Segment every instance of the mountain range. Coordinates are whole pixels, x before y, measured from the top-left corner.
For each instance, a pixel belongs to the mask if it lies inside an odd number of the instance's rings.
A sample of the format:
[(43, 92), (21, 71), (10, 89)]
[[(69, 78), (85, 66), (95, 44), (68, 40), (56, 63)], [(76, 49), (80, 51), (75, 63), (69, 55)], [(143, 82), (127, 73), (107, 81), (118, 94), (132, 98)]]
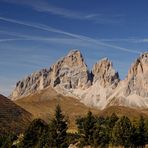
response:
[(18, 81), (15, 88), (9, 97), (9, 99), (1, 95), (0, 98), (0, 118), (2, 118), (0, 124), (3, 130), (5, 129), (7, 130), (12, 129), (12, 131), (23, 131), (33, 118), (41, 118), (48, 122), (50, 117), (53, 116), (56, 105), (59, 103), (63, 111), (66, 116), (69, 117), (70, 125), (69, 125), (71, 129), (75, 128), (75, 120), (78, 116), (82, 116), (86, 114), (90, 109), (93, 114), (104, 116), (108, 116), (115, 112), (120, 116), (125, 115), (133, 119), (141, 116), (148, 117), (148, 51), (140, 55), (131, 66), (125, 79), (121, 81), (118, 72), (114, 68), (112, 62), (108, 58), (104, 58), (100, 60), (93, 66), (92, 70), (89, 70), (81, 53), (79, 50), (72, 50), (64, 57), (60, 59), (54, 64), (50, 67), (33, 73), (28, 76), (22, 80)]
[(72, 50), (64, 57), (59, 60), (48, 69), (43, 69), (37, 72), (35, 72), (30, 75), (22, 80), (16, 83), (16, 87), (10, 96), (12, 100), (17, 100), (35, 93), (45, 89), (46, 88), (50, 87), (60, 94), (72, 97), (78, 100), (84, 104), (89, 107), (94, 107), (100, 110), (104, 109), (110, 106), (123, 106), (138, 109), (144, 109), (148, 108), (148, 53), (146, 52), (140, 55), (135, 61), (132, 65), (125, 79), (124, 80), (120, 80), (118, 72), (113, 68), (113, 64), (108, 58), (104, 58), (98, 61), (93, 67), (90, 72), (81, 53), (77, 50)]

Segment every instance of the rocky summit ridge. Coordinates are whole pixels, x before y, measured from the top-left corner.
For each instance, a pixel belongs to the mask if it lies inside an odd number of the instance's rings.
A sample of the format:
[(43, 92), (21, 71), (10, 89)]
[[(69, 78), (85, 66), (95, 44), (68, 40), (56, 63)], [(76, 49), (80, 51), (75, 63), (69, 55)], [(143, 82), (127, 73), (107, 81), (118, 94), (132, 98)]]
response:
[(148, 108), (148, 52), (144, 52), (146, 53), (141, 54), (139, 58), (137, 58), (133, 64), (132, 64), (130, 69), (129, 70), (126, 78), (124, 79), (126, 80), (121, 81), (111, 98), (109, 106), (110, 105), (114, 104), (115, 105), (123, 105), (129, 107), (144, 108)]
[(79, 50), (73, 50), (68, 53), (68, 55), (64, 57), (59, 60), (48, 69), (43, 69), (30, 75), (17, 83), (15, 88), (11, 95), (12, 100), (16, 100), (44, 89), (50, 86), (58, 92), (64, 95), (72, 96), (80, 100), (80, 101), (88, 106), (95, 107), (102, 109), (113, 105), (144, 108), (148, 108), (148, 54), (147, 52), (140, 55), (140, 57), (135, 61), (131, 67), (125, 80), (120, 81), (119, 74), (114, 70), (112, 62), (108, 58), (104, 58), (98, 61), (93, 67), (90, 72), (81, 53)]

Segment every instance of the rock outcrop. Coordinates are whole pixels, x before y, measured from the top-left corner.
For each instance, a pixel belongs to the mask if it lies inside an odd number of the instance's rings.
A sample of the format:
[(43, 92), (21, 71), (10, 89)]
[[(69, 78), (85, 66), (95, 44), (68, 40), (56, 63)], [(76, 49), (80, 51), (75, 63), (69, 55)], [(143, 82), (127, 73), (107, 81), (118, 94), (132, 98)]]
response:
[(114, 89), (117, 85), (119, 81), (119, 77), (118, 72), (117, 72), (114, 70), (112, 62), (108, 60), (110, 59), (107, 58), (105, 58), (96, 63), (93, 67), (92, 72), (94, 76), (93, 80), (93, 84), (97, 82), (98, 81), (102, 87), (106, 88), (107, 87), (112, 85), (112, 86)]
[(30, 75), (22, 80), (17, 82), (16, 87), (12, 93), (10, 97), (11, 98), (13, 99), (11, 100), (15, 100), (15, 99), (23, 97), (36, 92), (45, 88), (50, 85), (51, 79), (49, 76), (50, 70), (44, 69), (41, 70), (37, 72), (35, 72)]
[(143, 53), (135, 62), (131, 67), (128, 73), (126, 80), (125, 79), (126, 87), (124, 93), (125, 96), (128, 96), (134, 94), (138, 95), (142, 97), (148, 97), (148, 53)]
[(110, 100), (109, 106), (112, 105), (117, 105), (130, 107), (139, 108), (147, 108), (148, 106), (148, 53), (143, 53), (132, 65), (125, 80), (124, 80), (120, 83), (118, 88), (117, 88), (112, 96), (109, 100)]
[(11, 98), (14, 100), (23, 97), (41, 90), (49, 86), (51, 86), (55, 88), (57, 88), (58, 91), (63, 92), (67, 90), (67, 93), (70, 89), (74, 89), (79, 88), (84, 89), (88, 88), (91, 84), (91, 78), (86, 64), (85, 63), (81, 53), (80, 52), (80, 51), (75, 50), (77, 51), (72, 51), (66, 56), (55, 63), (51, 68), (47, 69), (42, 69), (41, 71), (33, 73), (21, 81), (17, 82), (16, 87), (13, 92), (12, 91)]
[(148, 107), (148, 53), (143, 53), (135, 62), (131, 67), (127, 76), (125, 80), (120, 81), (118, 73), (114, 69), (111, 61), (107, 58), (102, 59), (95, 64), (91, 72), (89, 72), (88, 68), (81, 53), (77, 50), (73, 50), (66, 56), (58, 61), (48, 69), (44, 69), (38, 72), (32, 74), (23, 80), (18, 82), (14, 91), (12, 92), (11, 97), (13, 100), (32, 94), (50, 86), (51, 87), (61, 94), (73, 96), (75, 97), (85, 104), (89, 106), (98, 107), (99, 109), (103, 109), (108, 106), (118, 105), (119, 106), (123, 106), (144, 108)]
[(80, 51), (75, 50), (77, 51), (72, 51), (65, 57), (60, 60), (55, 64), (51, 67), (51, 71), (50, 75), (51, 79), (51, 86), (56, 87), (58, 85), (60, 85), (61, 88), (68, 89), (75, 89), (79, 88), (84, 89), (88, 87), (91, 83), (88, 69), (86, 64), (85, 63), (81, 53), (80, 52)]
[(93, 67), (92, 72), (92, 84), (88, 89), (81, 91), (83, 90), (75, 90), (74, 92), (80, 99), (83, 103), (89, 106), (97, 107), (100, 109), (104, 109), (107, 104), (107, 100), (108, 98), (113, 92), (117, 86), (120, 80), (119, 77), (118, 73), (114, 70), (112, 63), (109, 59), (105, 58), (96, 63)]

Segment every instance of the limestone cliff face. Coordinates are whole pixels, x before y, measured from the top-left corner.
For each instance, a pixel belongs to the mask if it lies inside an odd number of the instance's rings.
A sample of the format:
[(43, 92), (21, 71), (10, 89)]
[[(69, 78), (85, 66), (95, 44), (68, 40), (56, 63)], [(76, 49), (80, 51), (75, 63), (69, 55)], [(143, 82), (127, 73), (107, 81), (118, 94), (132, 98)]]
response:
[(11, 97), (13, 101), (14, 100), (21, 97), (26, 96), (30, 94), (34, 93), (45, 88), (50, 85), (51, 80), (49, 76), (50, 70), (44, 69), (43, 69), (37, 72), (35, 72), (30, 75), (22, 80), (17, 82), (16, 86), (12, 93), (10, 97)]
[(148, 97), (148, 53), (143, 53), (135, 62), (131, 67), (128, 73), (126, 80), (125, 79), (126, 87), (124, 93), (125, 97), (126, 96), (133, 94), (140, 95), (138, 96), (144, 97)]
[(116, 105), (121, 106), (125, 106), (139, 108), (148, 108), (148, 53), (143, 53), (134, 63), (131, 67), (125, 80), (120, 81), (119, 77), (118, 72), (116, 72), (111, 61), (107, 57), (97, 62), (93, 67), (90, 73), (82, 55), (79, 50), (73, 50), (67, 55), (59, 60), (48, 69), (44, 69), (38, 72), (33, 73), (21, 81), (17, 83), (15, 88), (11, 95), (11, 97), (13, 100), (21, 98), (22, 96), (26, 96), (32, 94), (50, 86), (51, 87), (60, 93), (66, 95), (74, 96), (86, 105), (96, 107), (102, 109), (108, 106)]
[(60, 60), (55, 64), (51, 67), (51, 75), (50, 73), (51, 79), (51, 86), (56, 87), (58, 85), (63, 88), (66, 89), (74, 89), (79, 88), (84, 89), (88, 87), (91, 83), (89, 80), (89, 74), (87, 66), (85, 63), (83, 58), (80, 52), (80, 51), (75, 50), (77, 51), (71, 51), (67, 56)]
[(121, 81), (117, 88), (112, 95), (108, 100), (109, 100), (108, 106), (115, 105), (125, 106), (129, 107), (138, 108), (148, 108), (148, 53), (143, 53), (132, 65), (125, 80)]
[(83, 103), (89, 106), (92, 106), (97, 107), (101, 109), (105, 108), (105, 107), (107, 104), (107, 100), (108, 98), (113, 92), (117, 86), (120, 80), (119, 81), (119, 76), (118, 74), (113, 67), (112, 63), (109, 59), (105, 58), (96, 63), (93, 67), (92, 72), (92, 84), (88, 89), (81, 91), (83, 90), (76, 90), (74, 91)]
[(114, 89), (117, 85), (119, 81), (119, 77), (118, 72), (115, 71), (113, 67), (111, 60), (110, 62), (108, 58), (105, 58), (101, 60), (94, 65), (92, 72), (94, 76), (93, 80), (93, 84), (97, 82), (98, 81), (103, 88), (104, 86), (104, 88), (112, 85), (112, 86)]
[(43, 89), (49, 86), (55, 87), (53, 88), (59, 87), (63, 90), (67, 90), (79, 88), (84, 89), (90, 86), (91, 85), (90, 76), (87, 66), (85, 63), (81, 53), (79, 52), (81, 51), (74, 50), (76, 51), (71, 51), (68, 55), (58, 61), (52, 66), (48, 69), (44, 69), (38, 72), (33, 73), (24, 79), (18, 82), (17, 81), (16, 87), (12, 93), (10, 97), (14, 100), (23, 96), (26, 96), (30, 94), (34, 93)]

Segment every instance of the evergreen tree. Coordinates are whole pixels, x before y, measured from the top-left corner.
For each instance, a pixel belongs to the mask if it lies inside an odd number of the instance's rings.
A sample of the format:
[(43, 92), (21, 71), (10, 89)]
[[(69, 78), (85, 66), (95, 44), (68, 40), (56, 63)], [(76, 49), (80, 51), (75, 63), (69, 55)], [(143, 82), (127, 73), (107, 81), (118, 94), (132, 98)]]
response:
[(94, 127), (95, 121), (96, 121), (94, 116), (93, 116), (91, 111), (90, 111), (86, 114), (88, 115), (84, 118), (79, 118), (76, 120), (77, 128), (78, 126), (78, 131), (80, 135), (80, 146), (82, 147), (86, 145), (93, 145), (93, 137)]
[(136, 148), (138, 145), (138, 140), (139, 136), (138, 133), (138, 129), (133, 123), (131, 133), (131, 139), (130, 137), (131, 143), (133, 148)]
[(42, 132), (42, 133), (36, 146), (38, 148), (48, 148), (50, 147), (46, 146), (50, 138), (49, 135), (49, 128), (47, 125)]
[(0, 138), (0, 147), (2, 147), (2, 146), (5, 142), (7, 138), (7, 136), (5, 135), (1, 135)]
[(131, 143), (130, 139), (131, 137), (132, 126), (130, 120), (128, 119), (129, 118), (124, 116), (120, 118), (116, 123), (113, 129), (112, 135), (113, 137), (113, 143), (118, 146), (121, 145), (125, 147), (126, 148), (130, 147)]
[(3, 138), (1, 139), (2, 141), (1, 142), (3, 143), (0, 143), (0, 147), (3, 148), (14, 148), (15, 146), (13, 144), (14, 141), (17, 140), (17, 137), (15, 133), (11, 133), (6, 135), (0, 138)]
[(146, 119), (145, 122), (145, 136), (146, 140), (145, 138), (145, 144), (148, 144), (148, 119)]
[(108, 130), (109, 138), (109, 142), (112, 143), (112, 132), (113, 128), (118, 120), (119, 119), (117, 115), (114, 113), (113, 112), (111, 116), (106, 118), (106, 127)]
[(101, 125), (104, 124), (106, 124), (106, 120), (103, 116), (99, 116), (97, 119), (97, 123)]
[(109, 133), (109, 129), (107, 125), (108, 124), (101, 124), (98, 122), (96, 122), (95, 127), (93, 134), (93, 139), (94, 147), (98, 147), (98, 146), (103, 148), (108, 147), (109, 141), (109, 135), (110, 137)]
[(20, 145), (20, 147), (27, 148), (32, 148), (37, 146), (35, 145), (38, 145), (39, 140), (40, 142), (40, 137), (42, 136), (43, 132), (47, 127), (47, 125), (43, 120), (39, 119), (34, 119), (36, 120), (33, 120), (31, 124), (30, 124), (28, 128), (24, 134), (24, 137)]
[(66, 120), (64, 115), (63, 115), (60, 107), (59, 104), (56, 108), (54, 118), (50, 123), (49, 126), (48, 139), (48, 143), (47, 141), (46, 146), (48, 146), (52, 148), (64, 148), (68, 147), (67, 144), (67, 131), (68, 127), (67, 120)]
[(115, 124), (119, 118), (118, 117), (114, 112), (109, 118), (109, 126), (111, 130), (112, 130)]
[(8, 134), (10, 135), (5, 136), (5, 139), (3, 136), (4, 139), (2, 140), (4, 140), (0, 147), (3, 148), (12, 148), (16, 146), (13, 146), (13, 143), (16, 139), (17, 141), (17, 136), (13, 133)]
[(137, 142), (138, 146), (141, 146), (139, 147), (143, 148), (145, 147), (146, 139), (146, 135), (145, 124), (144, 119), (141, 115), (139, 122), (138, 131), (138, 137)]

